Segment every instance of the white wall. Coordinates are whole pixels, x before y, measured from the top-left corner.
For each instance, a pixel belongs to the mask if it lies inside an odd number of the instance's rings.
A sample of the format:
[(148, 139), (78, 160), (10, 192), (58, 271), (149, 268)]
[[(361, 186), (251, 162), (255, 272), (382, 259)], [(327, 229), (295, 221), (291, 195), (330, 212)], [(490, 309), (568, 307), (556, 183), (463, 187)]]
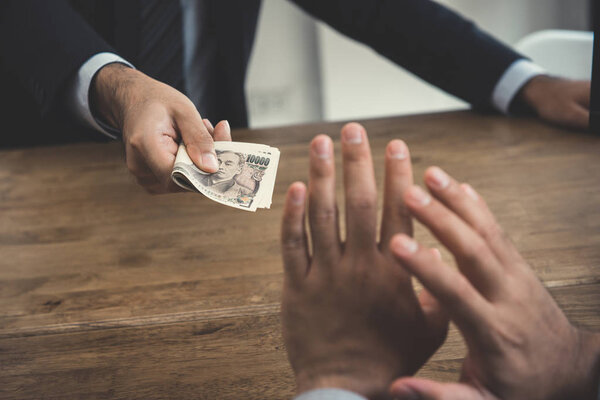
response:
[[(458, 100), (425, 83), (363, 46), (340, 35), (322, 23), (316, 24), (288, 1), (281, 0), (265, 0), (247, 87), (252, 127), (269, 126), (320, 120), (338, 120), (445, 110), (467, 106)], [(543, 29), (553, 28), (586, 29), (588, 22), (587, 0), (439, 0), (475, 21), (483, 28), (511, 45), (528, 33)]]
[(256, 40), (249, 67), (246, 89), (251, 126), (260, 127), (284, 125), (322, 119), (321, 89), (315, 21), (291, 3), (283, 0), (263, 0)]

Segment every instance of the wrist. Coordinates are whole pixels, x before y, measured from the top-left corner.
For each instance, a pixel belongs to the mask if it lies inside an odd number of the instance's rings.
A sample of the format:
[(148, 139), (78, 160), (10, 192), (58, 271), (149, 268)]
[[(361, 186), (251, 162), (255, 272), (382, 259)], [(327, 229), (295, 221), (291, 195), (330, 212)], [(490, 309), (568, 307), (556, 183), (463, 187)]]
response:
[(296, 375), (297, 394), (299, 394), (317, 389), (332, 388), (341, 389), (355, 393), (370, 399), (388, 399), (388, 393), (389, 379), (383, 378), (382, 374), (373, 373), (366, 368), (354, 371), (346, 370), (343, 367), (342, 370), (328, 373), (301, 372)]
[(547, 98), (548, 94), (546, 90), (548, 83), (554, 82), (555, 78), (545, 75), (537, 75), (524, 84), (523, 86), (515, 97), (514, 103), (512, 106), (512, 111), (519, 113), (530, 113), (539, 114), (540, 106)]
[(134, 88), (144, 76), (140, 72), (121, 63), (111, 63), (101, 68), (94, 77), (90, 87), (90, 110), (94, 116), (115, 129), (122, 130), (124, 120), (126, 111), (133, 101)]

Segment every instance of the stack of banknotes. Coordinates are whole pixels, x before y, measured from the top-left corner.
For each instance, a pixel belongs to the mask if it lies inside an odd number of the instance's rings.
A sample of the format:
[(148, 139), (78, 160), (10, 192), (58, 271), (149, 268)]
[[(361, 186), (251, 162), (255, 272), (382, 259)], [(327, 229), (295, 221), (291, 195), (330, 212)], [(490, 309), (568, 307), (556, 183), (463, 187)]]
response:
[(255, 211), (259, 208), (270, 208), (280, 153), (278, 149), (265, 145), (249, 143), (223, 141), (214, 143), (219, 166), (218, 172), (208, 174), (196, 167), (188, 155), (184, 144), (180, 144), (171, 176), (175, 183), (186, 190), (202, 193), (207, 197), (217, 202), (236, 208), (249, 211)]

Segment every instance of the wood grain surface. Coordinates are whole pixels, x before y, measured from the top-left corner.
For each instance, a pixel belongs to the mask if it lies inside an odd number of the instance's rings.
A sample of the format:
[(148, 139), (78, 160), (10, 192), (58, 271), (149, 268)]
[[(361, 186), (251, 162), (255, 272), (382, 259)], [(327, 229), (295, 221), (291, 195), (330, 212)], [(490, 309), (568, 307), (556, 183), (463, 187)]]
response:
[[(233, 131), (234, 139), (278, 146), (282, 152), (272, 209), (250, 213), (222, 206), (192, 193), (150, 196), (134, 183), (125, 167), (120, 143), (88, 144), (0, 151), (0, 399), (121, 398), (282, 399), (294, 395), (294, 385), (281, 338), (278, 313), (282, 279), (278, 236), (283, 196), (290, 182), (307, 179), (307, 147), (313, 136), (322, 132), (332, 136), (338, 147), (341, 123), (325, 123), (272, 129)], [(591, 329), (600, 329), (600, 138), (588, 134), (561, 130), (534, 121), (458, 112), (364, 121), (372, 145), (379, 187), (383, 177), (383, 150), (389, 140), (402, 137), (410, 147), (418, 182), (427, 166), (440, 165), (458, 179), (470, 182), (484, 197), (516, 244), (573, 322)], [(445, 380), (456, 379), (465, 349), (459, 334), (452, 328), (447, 342), (419, 373), (424, 376)], [(416, 237), (431, 245), (437, 242), (422, 228), (417, 226)]]

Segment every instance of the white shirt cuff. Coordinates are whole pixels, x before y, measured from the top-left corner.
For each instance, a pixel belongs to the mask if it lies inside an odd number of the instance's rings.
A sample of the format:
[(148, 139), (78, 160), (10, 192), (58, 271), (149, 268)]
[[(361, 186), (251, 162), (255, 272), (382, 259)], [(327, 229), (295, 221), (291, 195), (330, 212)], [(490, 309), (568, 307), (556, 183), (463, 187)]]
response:
[(514, 62), (504, 73), (495, 86), (492, 96), (492, 102), (495, 107), (504, 114), (508, 114), (510, 105), (513, 99), (520, 89), (533, 77), (547, 73), (544, 69), (530, 61), (525, 59), (521, 59)]
[(122, 63), (134, 69), (133, 65), (114, 53), (103, 52), (95, 55), (88, 59), (79, 69), (71, 84), (68, 102), (72, 113), (86, 125), (101, 132), (114, 139), (118, 138), (116, 133), (109, 127), (94, 118), (89, 105), (89, 91), (93, 78), (100, 69), (109, 64), (114, 63)]
[(353, 392), (345, 390), (333, 388), (325, 388), (319, 389), (304, 392), (293, 400), (367, 400), (366, 398)]

